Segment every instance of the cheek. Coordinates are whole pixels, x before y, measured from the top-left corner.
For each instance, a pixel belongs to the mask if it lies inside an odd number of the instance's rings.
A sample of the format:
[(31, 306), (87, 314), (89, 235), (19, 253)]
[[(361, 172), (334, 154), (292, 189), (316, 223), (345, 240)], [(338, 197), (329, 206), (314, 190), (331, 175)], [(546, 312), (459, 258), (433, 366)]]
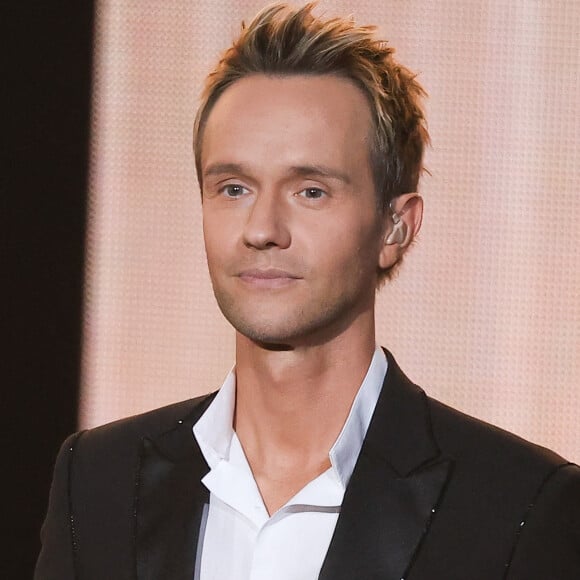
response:
[(219, 210), (215, 208), (204, 209), (202, 216), (202, 225), (204, 237), (207, 243), (215, 243), (216, 240), (223, 239), (231, 229), (231, 212), (227, 211)]
[(355, 223), (342, 223), (340, 228), (321, 228), (314, 252), (318, 262), (322, 268), (336, 272), (336, 275), (342, 278), (364, 276), (368, 273), (374, 273), (377, 267), (380, 245), (377, 239), (378, 234), (374, 225), (363, 225)]
[(203, 234), (206, 254), (210, 271), (215, 264), (220, 261), (223, 256), (225, 250), (224, 241), (228, 239), (227, 235), (220, 229), (220, 225), (213, 216), (209, 217), (204, 216), (203, 221)]
[(346, 220), (340, 224), (335, 232), (333, 232), (337, 245), (342, 245), (344, 248), (344, 253), (349, 255), (356, 259), (369, 260), (378, 253), (382, 238), (380, 230), (374, 216), (366, 216), (366, 219), (359, 218), (355, 220)]

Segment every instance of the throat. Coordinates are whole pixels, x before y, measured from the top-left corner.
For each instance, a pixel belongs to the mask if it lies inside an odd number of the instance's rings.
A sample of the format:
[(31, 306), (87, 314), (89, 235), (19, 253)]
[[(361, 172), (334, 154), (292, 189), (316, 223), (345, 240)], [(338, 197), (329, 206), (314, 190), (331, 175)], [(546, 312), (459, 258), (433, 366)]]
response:
[(294, 465), (277, 465), (270, 466), (248, 459), (255, 480), (268, 513), (271, 516), (281, 508), (306, 486), (331, 467), (330, 459), (327, 455), (316, 462), (310, 463), (306, 465), (302, 462)]

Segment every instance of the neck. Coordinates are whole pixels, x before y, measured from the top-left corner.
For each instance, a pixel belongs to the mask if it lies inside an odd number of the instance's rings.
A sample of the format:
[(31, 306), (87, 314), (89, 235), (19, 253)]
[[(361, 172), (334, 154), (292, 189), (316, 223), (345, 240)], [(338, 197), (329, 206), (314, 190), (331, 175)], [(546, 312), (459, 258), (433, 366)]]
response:
[(365, 320), (360, 320), (330, 341), (308, 346), (295, 345), (285, 350), (270, 350), (241, 335), (236, 336), (236, 372), (237, 388), (234, 426), (250, 462), (268, 463), (269, 458), (285, 456), (290, 462), (294, 457), (297, 462), (320, 462), (328, 453), (346, 420), (353, 401), (368, 369), (375, 347), (374, 316), (372, 312)]
[(275, 512), (308, 483), (330, 467), (329, 452), (345, 422), (355, 397), (371, 362), (375, 346), (374, 327), (374, 314), (368, 311), (342, 333), (327, 341), (319, 341), (314, 345), (291, 345), (283, 350), (271, 350), (238, 334), (236, 341), (236, 402), (234, 425), (269, 514)]

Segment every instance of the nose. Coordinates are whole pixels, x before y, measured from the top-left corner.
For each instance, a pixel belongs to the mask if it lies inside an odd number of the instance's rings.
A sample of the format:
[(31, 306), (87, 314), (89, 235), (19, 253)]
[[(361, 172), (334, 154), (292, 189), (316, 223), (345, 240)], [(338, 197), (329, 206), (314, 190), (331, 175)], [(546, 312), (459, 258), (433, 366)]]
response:
[(290, 245), (291, 239), (290, 231), (288, 227), (288, 208), (284, 207), (283, 202), (274, 195), (266, 193), (258, 194), (250, 207), (243, 233), (244, 243), (247, 247), (263, 250), (273, 247), (284, 249)]

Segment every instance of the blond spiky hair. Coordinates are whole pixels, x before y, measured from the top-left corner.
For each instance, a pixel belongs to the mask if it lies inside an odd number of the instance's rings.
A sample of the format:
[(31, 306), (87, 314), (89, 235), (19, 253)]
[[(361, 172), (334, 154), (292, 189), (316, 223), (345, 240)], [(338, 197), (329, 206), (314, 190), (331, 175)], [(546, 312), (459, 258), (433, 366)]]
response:
[(424, 147), (429, 141), (421, 101), (425, 93), (412, 72), (395, 61), (393, 57), (394, 50), (385, 42), (374, 38), (375, 27), (355, 25), (353, 19), (334, 18), (325, 21), (311, 14), (316, 3), (310, 3), (298, 9), (279, 3), (264, 8), (247, 27), (243, 22), (240, 36), (223, 55), (217, 67), (207, 78), (194, 127), (194, 148), (198, 180), (202, 188), (201, 155), (204, 128), (213, 106), (226, 89), (238, 80), (254, 74), (276, 75), (335, 75), (353, 81), (367, 97), (372, 114), (373, 124), (370, 142), (370, 160), (380, 208), (386, 209), (393, 198), (403, 193), (416, 191), (421, 172)]

